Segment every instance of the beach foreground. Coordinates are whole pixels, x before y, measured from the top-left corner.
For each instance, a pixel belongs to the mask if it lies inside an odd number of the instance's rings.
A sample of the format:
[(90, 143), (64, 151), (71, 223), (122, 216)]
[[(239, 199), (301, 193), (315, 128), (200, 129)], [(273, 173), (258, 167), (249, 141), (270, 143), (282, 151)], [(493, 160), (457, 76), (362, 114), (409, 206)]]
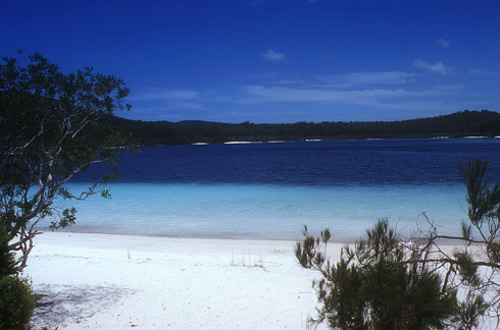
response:
[[(307, 329), (307, 317), (315, 314), (316, 298), (311, 282), (319, 274), (299, 267), (293, 256), (293, 241), (280, 241), (178, 238), (75, 233), (56, 233), (48, 232), (38, 237), (25, 272), (32, 279), (35, 292), (48, 295), (43, 300), (46, 304), (34, 312), (33, 324), (35, 329), (101, 329), (126, 329), (130, 328), (149, 329)], [(329, 251), (332, 256), (338, 256), (341, 244), (330, 244)]]

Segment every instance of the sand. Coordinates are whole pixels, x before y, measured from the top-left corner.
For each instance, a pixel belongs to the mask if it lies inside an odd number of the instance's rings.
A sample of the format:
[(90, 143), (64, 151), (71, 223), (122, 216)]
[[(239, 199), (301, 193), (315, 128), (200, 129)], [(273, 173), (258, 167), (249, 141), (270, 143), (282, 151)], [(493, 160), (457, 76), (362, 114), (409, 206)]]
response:
[[(317, 272), (301, 268), (293, 257), (293, 241), (201, 239), (74, 233), (56, 233), (48, 232), (38, 236), (25, 273), (32, 279), (34, 290), (47, 296), (42, 300), (47, 304), (36, 310), (33, 323), (35, 329), (130, 329), (307, 329), (307, 317), (315, 314), (316, 297), (311, 285), (313, 279), (318, 277)], [(329, 254), (339, 256), (340, 244), (330, 244)]]

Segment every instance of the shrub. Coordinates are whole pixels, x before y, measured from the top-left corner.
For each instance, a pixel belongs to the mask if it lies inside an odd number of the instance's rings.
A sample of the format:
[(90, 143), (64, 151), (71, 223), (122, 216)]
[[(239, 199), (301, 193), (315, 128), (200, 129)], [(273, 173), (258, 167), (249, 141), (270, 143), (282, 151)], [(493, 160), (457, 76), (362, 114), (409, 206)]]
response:
[(351, 330), (391, 330), (444, 329), (450, 321), (456, 317), (457, 311), (456, 290), (441, 291), (443, 282), (438, 274), (430, 272), (424, 264), (409, 262), (405, 257), (408, 253), (394, 230), (390, 228), (386, 220), (380, 220), (374, 228), (368, 231), (365, 239), (357, 241), (353, 249), (345, 247), (338, 262), (332, 263), (323, 255), (328, 239), (313, 238), (304, 230), (304, 240), (296, 244), (296, 258), (303, 267), (319, 270), (322, 278), (314, 284), (319, 302), (317, 318), (309, 320), (315, 323), (326, 321), (331, 328)]
[(25, 279), (15, 276), (5, 276), (0, 278), (0, 329), (19, 330), (28, 329), (29, 322), (34, 308), (36, 304), (34, 297), (31, 290), (29, 281)]
[(0, 226), (0, 278), (9, 275), (13, 275), (16, 273), (15, 266), (15, 262), (13, 253), (9, 249), (9, 239), (5, 230), (1, 224)]

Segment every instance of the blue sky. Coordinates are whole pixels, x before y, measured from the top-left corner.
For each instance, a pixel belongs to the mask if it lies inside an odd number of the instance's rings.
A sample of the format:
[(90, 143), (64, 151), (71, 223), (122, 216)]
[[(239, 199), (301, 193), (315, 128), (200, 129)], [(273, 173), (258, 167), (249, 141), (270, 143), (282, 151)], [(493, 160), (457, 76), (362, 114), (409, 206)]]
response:
[(277, 122), (351, 120), (385, 120), (404, 119), (448, 113), (466, 109), (488, 109), (500, 112), (500, 1), (421, 0), (415, 1), (239, 0), (226, 1), (190, 0), (148, 1), (12, 1), (2, 4), (2, 19), (0, 23), (0, 55), (14, 55), (17, 48), (28, 52), (39, 51), (66, 71), (91, 65), (98, 71), (115, 75), (124, 79), (131, 90), (129, 101), (133, 107), (132, 111), (121, 115), (133, 119), (174, 121), (193, 119), (232, 122)]

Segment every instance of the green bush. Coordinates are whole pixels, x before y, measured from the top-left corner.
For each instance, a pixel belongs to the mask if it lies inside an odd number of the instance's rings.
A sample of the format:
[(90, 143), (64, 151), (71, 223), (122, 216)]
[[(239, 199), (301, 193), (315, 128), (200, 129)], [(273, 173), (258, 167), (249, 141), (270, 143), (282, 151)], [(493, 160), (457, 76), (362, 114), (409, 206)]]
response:
[(14, 275), (16, 272), (15, 262), (14, 255), (9, 249), (8, 244), (9, 246), (9, 239), (7, 233), (2, 225), (0, 223), (0, 278), (9, 275)]
[(34, 297), (31, 290), (29, 281), (25, 279), (15, 276), (5, 276), (0, 278), (0, 329), (18, 330), (27, 329), (29, 328), (29, 322), (34, 308), (36, 304)]
[(429, 271), (424, 263), (410, 262), (406, 259), (411, 251), (407, 250), (394, 229), (390, 228), (387, 220), (381, 220), (367, 234), (365, 239), (357, 240), (353, 248), (343, 247), (340, 260), (334, 263), (327, 260), (325, 254), (329, 233), (323, 232), (320, 238), (308, 235), (307, 227), (304, 231), (304, 240), (296, 245), (295, 252), (298, 262), (304, 267), (318, 270), (321, 274), (321, 279), (313, 283), (318, 297), (318, 317), (309, 320), (313, 323), (320, 323), (326, 321), (332, 329), (353, 330), (401, 330), (446, 329), (448, 325), (457, 315), (457, 306), (456, 291), (452, 289), (442, 290), (443, 282), (440, 275)]

